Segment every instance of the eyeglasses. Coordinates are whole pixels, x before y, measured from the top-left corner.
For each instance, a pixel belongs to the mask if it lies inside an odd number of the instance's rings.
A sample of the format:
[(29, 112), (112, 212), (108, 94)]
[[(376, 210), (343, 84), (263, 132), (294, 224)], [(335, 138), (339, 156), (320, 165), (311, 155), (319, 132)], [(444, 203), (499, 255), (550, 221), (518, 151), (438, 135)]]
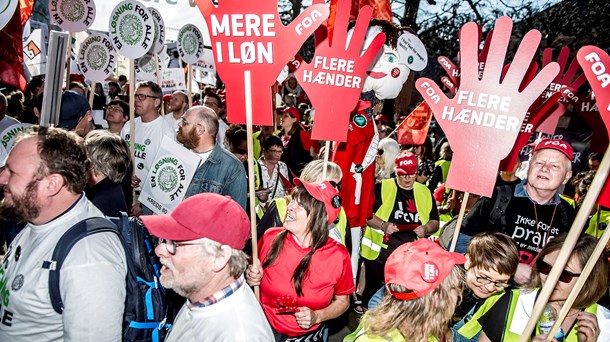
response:
[(191, 125), (196, 125), (200, 123), (191, 123), (187, 121), (183, 116), (180, 120), (181, 120), (180, 123), (183, 126), (187, 126), (193, 124)]
[[(538, 258), (536, 262), (536, 265), (538, 270), (541, 274), (548, 275), (552, 269), (552, 265), (549, 264), (545, 262), (542, 258)], [(567, 283), (571, 282), (574, 277), (576, 277), (580, 276), (580, 273), (576, 274), (566, 270), (563, 270), (561, 274), (560, 273), (559, 281), (566, 283)]]
[(507, 288), (510, 285), (505, 281), (494, 281), (486, 276), (482, 275), (478, 275), (473, 269), (473, 274), (474, 274), (478, 283), (484, 286), (491, 284), (497, 289), (500, 290)]
[(170, 240), (160, 239), (159, 240), (159, 244), (164, 244), (167, 251), (170, 255), (175, 255), (176, 253), (176, 248), (178, 247), (190, 245), (202, 245), (203, 243), (202, 241), (198, 242), (178, 242)]
[(105, 109), (109, 112), (117, 112), (124, 113), (124, 111), (119, 107), (108, 107)]
[(382, 149), (378, 149), (377, 151), (377, 155), (381, 156), (382, 154), (383, 156), (384, 150)]
[(409, 179), (416, 176), (416, 174), (405, 174), (403, 175), (397, 175), (397, 177), (405, 178)]
[(139, 100), (139, 101), (143, 101), (147, 99), (147, 98), (151, 98), (155, 99), (159, 98), (159, 97), (151, 95), (141, 94), (134, 94), (135, 98)]

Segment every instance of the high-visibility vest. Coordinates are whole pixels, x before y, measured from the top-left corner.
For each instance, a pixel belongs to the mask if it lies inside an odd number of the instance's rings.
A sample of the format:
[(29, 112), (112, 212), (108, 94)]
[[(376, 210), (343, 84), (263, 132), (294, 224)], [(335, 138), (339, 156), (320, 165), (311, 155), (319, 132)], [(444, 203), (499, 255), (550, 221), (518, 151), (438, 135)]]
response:
[[(361, 241), (361, 256), (369, 260), (376, 260), (382, 248), (387, 248), (387, 245), (383, 243), (384, 232), (380, 229), (373, 228), (367, 225)], [(381, 191), (382, 203), (374, 215), (384, 221), (388, 221), (394, 206), (398, 189), (395, 179), (393, 178), (381, 181)], [(413, 186), (413, 190), (415, 202), (420, 221), (425, 225), (429, 220), (429, 216), (433, 205), (430, 190), (423, 184), (415, 182)]]
[(261, 134), (261, 130), (257, 132), (253, 133), (252, 137), (253, 141), (253, 153), (255, 160), (257, 160), (261, 157), (262, 149), (261, 142), (259, 138)]
[(600, 224), (599, 228), (597, 232), (597, 236), (595, 236), (595, 229), (597, 222), (597, 212), (590, 218), (589, 224), (585, 232), (586, 233), (595, 237), (599, 239), (607, 227), (610, 222), (610, 211), (604, 210), (600, 210)]
[(443, 160), (439, 160), (435, 162), (435, 165), (440, 166), (442, 171), (442, 182), (440, 183), (445, 183), (447, 178), (448, 172), (450, 167), (451, 161)]
[[(496, 323), (499, 327), (503, 327), (503, 342), (518, 342), (521, 335), (510, 331), (511, 325), (516, 321), (523, 320), (523, 322), (515, 324), (519, 326), (525, 326), (529, 319), (529, 315), (515, 315), (515, 310), (517, 306), (519, 298), (521, 294), (521, 290), (517, 289), (513, 289), (505, 294), (510, 296), (510, 304), (505, 317), (498, 317), (500, 320)], [(566, 342), (579, 342), (577, 329), (575, 325), (566, 335), (563, 341)], [(494, 299), (495, 295), (489, 298), (488, 298), (479, 310), (489, 311), (495, 302), (499, 301), (499, 297)], [(585, 311), (594, 315), (597, 315), (597, 304), (593, 304), (586, 308)], [(540, 335), (539, 325), (536, 325), (535, 335)], [(468, 336), (463, 335), (466, 338), (471, 335), (473, 336), (477, 334), (471, 334), (474, 330), (469, 332)], [(458, 332), (462, 335), (462, 328)], [(482, 329), (479, 325), (479, 331)], [(500, 321), (504, 318), (504, 322)]]
[(560, 194), (559, 197), (564, 200), (568, 203), (574, 208), (576, 207), (576, 205), (575, 201), (571, 198)]
[[(345, 241), (347, 224), (348, 220), (345, 212), (343, 207), (341, 207), (338, 217), (338, 222), (334, 225), (340, 232), (343, 244), (345, 245)], [(277, 212), (281, 222), (285, 222), (287, 207), (287, 201), (285, 197), (281, 197), (283, 198), (278, 198), (274, 199), (276, 206)]]
[[(389, 331), (382, 336), (368, 335), (364, 334), (364, 326), (363, 322), (365, 322), (367, 318), (366, 314), (362, 318), (359, 325), (354, 332), (346, 336), (343, 340), (345, 342), (406, 342), (406, 340), (398, 328), (394, 328)], [(434, 337), (429, 337), (427, 342), (437, 342), (438, 340)]]

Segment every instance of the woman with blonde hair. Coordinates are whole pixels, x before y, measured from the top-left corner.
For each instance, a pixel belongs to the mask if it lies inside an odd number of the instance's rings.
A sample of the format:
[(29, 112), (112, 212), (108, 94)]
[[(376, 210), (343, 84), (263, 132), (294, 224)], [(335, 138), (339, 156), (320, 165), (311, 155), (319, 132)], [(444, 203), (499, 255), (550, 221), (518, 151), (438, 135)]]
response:
[(404, 244), (395, 250), (388, 259), (385, 268), (386, 294), (378, 307), (367, 312), (363, 317), (357, 330), (345, 338), (343, 342), (387, 341), (392, 342), (415, 341), (443, 341), (451, 339), (448, 324), (459, 301), (464, 283), (464, 274), (462, 269), (456, 265), (464, 264), (466, 260), (463, 255), (443, 250), (439, 245), (427, 239), (421, 239), (414, 242)]
[(394, 177), (395, 169), (395, 165), (394, 161), (396, 156), (400, 153), (400, 145), (394, 139), (390, 138), (385, 138), (380, 141), (378, 147), (378, 151), (376, 159), (376, 177), (377, 181), (388, 179)]

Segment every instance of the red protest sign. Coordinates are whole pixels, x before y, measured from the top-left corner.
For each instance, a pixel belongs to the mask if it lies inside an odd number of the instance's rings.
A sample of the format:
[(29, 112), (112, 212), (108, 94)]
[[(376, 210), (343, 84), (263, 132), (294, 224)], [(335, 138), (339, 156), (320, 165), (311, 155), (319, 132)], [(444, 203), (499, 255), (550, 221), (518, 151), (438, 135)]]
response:
[(399, 126), (397, 129), (397, 135), (399, 144), (404, 145), (421, 145), (425, 143), (426, 136), (427, 136), (432, 116), (432, 112), (426, 102), (423, 102), (415, 108), (405, 119)]
[[(592, 89), (595, 94), (599, 112), (607, 130), (610, 128), (610, 56), (598, 47), (592, 46), (585, 46), (578, 51), (577, 58)], [(603, 206), (610, 207), (610, 185), (607, 180), (598, 198), (598, 203)]]
[(540, 31), (530, 30), (524, 37), (507, 72), (505, 78), (501, 80), (505, 57), (511, 37), (512, 21), (509, 17), (501, 17), (496, 22), (485, 65), (481, 77), (479, 77), (478, 38), (478, 29), (475, 23), (467, 23), (460, 32), (460, 86), (455, 96), (449, 100), (433, 81), (423, 78), (417, 80), (416, 87), (431, 108), (438, 122), (446, 134), (454, 152), (451, 168), (447, 180), (446, 186), (453, 189), (491, 197), (495, 182), (499, 163), (511, 150), (529, 107), (549, 84), (559, 71), (559, 67), (555, 62), (548, 65), (522, 90), (522, 84), (541, 39)]
[[(245, 86), (251, 88), (253, 124), (269, 126), (273, 125), (273, 112), (271, 96), (271, 88), (281, 70), (295, 54), (303, 43), (328, 17), (329, 11), (325, 5), (313, 5), (307, 8), (287, 26), (283, 25), (279, 17), (276, 1), (266, 0), (255, 1), (221, 0), (217, 8), (208, 0), (195, 0), (204, 17), (210, 36), (217, 72), (225, 83), (226, 87), (227, 119), (230, 123), (246, 124), (246, 114)], [(246, 84), (245, 75), (248, 71), (251, 75), (251, 84)]]
[(328, 38), (326, 27), (322, 27), (315, 33), (316, 43), (316, 51), (311, 63), (301, 62), (299, 67), (294, 73), (302, 87), (308, 95), (316, 114), (314, 120), (312, 134), (312, 139), (319, 140), (346, 141), (350, 114), (356, 105), (363, 85), (367, 69), (375, 57), (385, 41), (385, 36), (382, 32), (376, 36), (361, 57), (360, 53), (370, 19), (372, 10), (368, 5), (362, 8), (350, 40), (347, 35), (349, 20), (350, 0), (339, 0), (336, 14), (332, 43)]

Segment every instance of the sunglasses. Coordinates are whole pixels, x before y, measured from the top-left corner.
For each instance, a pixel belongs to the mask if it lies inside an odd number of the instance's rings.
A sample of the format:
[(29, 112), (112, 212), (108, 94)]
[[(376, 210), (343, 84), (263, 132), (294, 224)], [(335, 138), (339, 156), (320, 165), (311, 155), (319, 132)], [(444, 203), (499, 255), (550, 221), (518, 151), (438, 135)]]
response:
[(381, 156), (382, 154), (383, 156), (384, 150), (383, 149), (378, 149), (377, 154)]
[[(538, 271), (542, 274), (547, 275), (550, 273), (552, 266), (544, 261), (542, 258), (538, 258), (536, 262), (536, 264)], [(576, 274), (566, 270), (563, 270), (561, 274), (560, 273), (559, 281), (564, 282), (562, 283), (567, 283), (571, 282), (574, 277), (576, 277), (580, 276), (580, 273)]]

